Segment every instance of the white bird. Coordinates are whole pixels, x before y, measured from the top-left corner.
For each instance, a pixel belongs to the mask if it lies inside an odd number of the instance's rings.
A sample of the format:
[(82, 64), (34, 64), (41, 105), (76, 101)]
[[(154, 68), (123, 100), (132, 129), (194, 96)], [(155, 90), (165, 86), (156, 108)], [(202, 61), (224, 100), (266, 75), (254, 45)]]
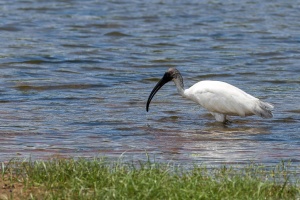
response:
[(274, 107), (270, 104), (262, 101), (258, 99), (238, 88), (225, 82), (217, 81), (204, 80), (197, 83), (187, 89), (184, 89), (183, 79), (179, 71), (175, 68), (169, 68), (162, 78), (157, 84), (152, 91), (149, 96), (146, 107), (146, 111), (148, 112), (150, 103), (152, 99), (157, 92), (163, 85), (172, 80), (175, 84), (180, 95), (193, 101), (199, 104), (206, 109), (215, 117), (216, 121), (222, 122), (224, 123), (228, 122), (227, 115), (238, 116), (244, 117), (247, 116), (255, 115), (259, 116), (263, 118), (272, 118), (273, 116), (272, 111)]

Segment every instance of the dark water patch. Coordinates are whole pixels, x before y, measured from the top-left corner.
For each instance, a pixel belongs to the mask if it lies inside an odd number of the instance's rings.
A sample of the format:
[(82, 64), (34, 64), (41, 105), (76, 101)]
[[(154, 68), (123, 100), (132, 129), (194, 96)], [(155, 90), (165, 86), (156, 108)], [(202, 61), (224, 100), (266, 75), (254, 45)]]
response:
[(5, 130), (1, 130), (3, 127), (4, 126), (0, 126), (1, 129), (0, 130), (0, 137), (1, 135), (0, 143), (4, 142), (2, 141), (7, 141), (7, 139), (12, 138), (18, 136), (37, 136), (48, 135), (45, 133), (30, 131), (21, 131)]
[(118, 124), (118, 122), (106, 122), (94, 121), (90, 121), (88, 122), (77, 122), (69, 124), (71, 125), (80, 125), (78, 124), (85, 126), (100, 126), (107, 125)]
[(214, 36), (213, 38), (217, 41), (224, 42), (229, 42), (236, 43), (243, 40), (242, 38), (234, 38), (222, 37), (218, 37)]
[(176, 111), (171, 111), (173, 110), (169, 111), (161, 111), (164, 113), (168, 115), (174, 115), (178, 112)]
[(179, 63), (183, 62), (185, 61), (180, 60), (180, 61), (173, 58), (164, 58), (160, 59), (155, 59), (150, 61), (150, 62), (155, 63), (166, 63), (166, 64), (163, 65), (166, 66), (170, 67), (172, 66), (167, 63)]
[(155, 15), (153, 16), (143, 16), (142, 19), (143, 19), (145, 23), (152, 23), (159, 22), (159, 16)]
[[(116, 128), (116, 130), (125, 131), (132, 131), (132, 128), (130, 127), (119, 127), (121, 128)], [(133, 136), (131, 134), (128, 136)]]
[(80, 89), (97, 88), (100, 88), (107, 87), (106, 85), (102, 84), (66, 84), (62, 85), (52, 85), (42, 86), (24, 85), (18, 85), (14, 87), (16, 89), (22, 91), (36, 90), (37, 91), (55, 90), (64, 90), (69, 89), (73, 90)]
[(72, 25), (68, 27), (70, 27), (74, 30), (81, 29), (110, 29), (123, 28), (127, 27), (125, 25), (116, 23), (90, 23), (92, 24), (76, 25)]
[(286, 123), (284, 124), (289, 123), (298, 123), (299, 120), (297, 120), (291, 117), (285, 117), (287, 118), (275, 119), (274, 122), (279, 123)]
[[(291, 59), (285, 56), (273, 56), (271, 61), (276, 61), (281, 60), (279, 61), (284, 60), (285, 60), (285, 61), (287, 64), (289, 59)], [(283, 61), (283, 63), (284, 63), (284, 62)]]
[(204, 75), (199, 75), (195, 77), (195, 79), (204, 80), (202, 79), (217, 78), (228, 77), (232, 77), (236, 75), (230, 74), (206, 74)]
[(90, 44), (62, 44), (63, 47), (72, 48), (95, 48)]
[(11, 101), (7, 100), (0, 100), (0, 103), (11, 103)]
[(289, 82), (286, 80), (262, 80), (262, 82), (270, 83), (277, 84), (285, 84)]
[(110, 73), (111, 70), (105, 67), (99, 66), (81, 66), (82, 70), (91, 71), (89, 72), (96, 71), (102, 72), (109, 71)]
[(258, 74), (255, 72), (238, 72), (235, 74), (239, 75), (250, 76), (254, 76)]
[(223, 45), (215, 45), (217, 46), (213, 46), (210, 48), (218, 50), (227, 48)]
[[(273, 57), (271, 58), (275, 57), (279, 57), (282, 56), (282, 52), (279, 52), (275, 51), (277, 52), (271, 51), (269, 52), (263, 52), (251, 53), (252, 56), (256, 56), (267, 57)], [(284, 58), (283, 56), (282, 58)]]
[(159, 78), (154, 77), (152, 78), (147, 78), (143, 79), (143, 81), (148, 82), (157, 82), (161, 79)]
[(104, 121), (89, 121), (85, 122), (81, 121), (82, 122), (76, 122), (70, 123), (70, 125), (74, 125), (91, 126), (97, 126), (95, 127), (102, 126), (115, 126), (116, 129), (117, 126), (124, 125), (129, 125), (131, 124), (126, 121), (116, 120), (106, 120)]
[[(20, 63), (30, 64), (34, 64), (35, 65), (36, 64), (49, 63), (49, 61), (34, 59), (33, 60), (29, 60), (21, 62)], [(51, 60), (50, 62), (52, 62)]]
[(101, 62), (93, 59), (72, 59), (68, 60), (69, 59), (60, 61), (60, 63), (77, 63), (75, 64), (79, 63), (92, 64), (99, 63)]
[(17, 26), (19, 25), (11, 24), (6, 24), (8, 25), (0, 26), (0, 31), (15, 32), (22, 31), (22, 29), (18, 27)]
[(121, 24), (115, 23), (104, 23), (102, 24), (89, 24), (85, 27), (96, 28), (104, 29), (117, 28), (123, 28), (127, 26)]
[(153, 47), (161, 47), (174, 46), (179, 46), (177, 44), (169, 43), (157, 43), (150, 45)]
[(288, 110), (287, 112), (295, 113), (300, 114), (300, 109), (298, 110)]
[(198, 38), (197, 39), (193, 38), (195, 39), (190, 39), (189, 41), (194, 43), (198, 43), (199, 42), (200, 43), (206, 41), (204, 39)]
[(182, 118), (179, 116), (174, 115), (172, 116), (164, 117), (157, 119), (157, 121), (164, 122), (174, 122), (179, 120)]
[(48, 64), (52, 64), (69, 63), (84, 63), (88, 64), (100, 63), (100, 61), (94, 60), (82, 60), (78, 59), (68, 60), (61, 60), (54, 58), (49, 59), (45, 58), (47, 59), (33, 59), (27, 60), (19, 59), (22, 61), (12, 62), (8, 62), (4, 63), (7, 64), (2, 66), (4, 66), (18, 64), (30, 64), (35, 65)]
[[(97, 97), (88, 96), (84, 97), (80, 96), (71, 97), (73, 96), (65, 96), (63, 97), (43, 97), (39, 98), (39, 100), (44, 101), (49, 101), (49, 104), (52, 105), (61, 105), (68, 106), (64, 103), (67, 101), (68, 102), (74, 101), (79, 102), (83, 101), (88, 102), (86, 101), (99, 102), (104, 102), (105, 100), (105, 98), (104, 97), (100, 97), (96, 96)], [(18, 102), (20, 101), (15, 101)]]
[(129, 37), (130, 35), (117, 31), (112, 31), (114, 32), (109, 32), (103, 35), (106, 35), (104, 36), (118, 37)]
[(67, 68), (63, 69), (59, 69), (54, 71), (61, 73), (74, 74), (81, 74), (81, 73), (77, 71), (73, 71), (70, 69), (65, 69)]
[(22, 7), (17, 10), (23, 11), (27, 11), (25, 12), (32, 11), (42, 12), (51, 11), (58, 11), (64, 8), (54, 7), (42, 6), (40, 7)]
[(293, 80), (288, 79), (284, 80), (261, 80), (261, 82), (270, 83), (277, 85), (278, 84), (289, 84), (294, 83), (292, 84), (296, 83), (294, 84), (300, 84), (300, 80)]

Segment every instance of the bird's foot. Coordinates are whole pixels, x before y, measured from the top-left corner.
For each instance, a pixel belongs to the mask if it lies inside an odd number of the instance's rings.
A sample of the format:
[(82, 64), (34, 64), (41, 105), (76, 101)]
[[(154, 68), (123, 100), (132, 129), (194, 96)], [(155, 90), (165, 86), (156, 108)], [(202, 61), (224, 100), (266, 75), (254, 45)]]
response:
[(232, 121), (227, 119), (223, 122), (224, 125), (228, 125), (232, 124)]

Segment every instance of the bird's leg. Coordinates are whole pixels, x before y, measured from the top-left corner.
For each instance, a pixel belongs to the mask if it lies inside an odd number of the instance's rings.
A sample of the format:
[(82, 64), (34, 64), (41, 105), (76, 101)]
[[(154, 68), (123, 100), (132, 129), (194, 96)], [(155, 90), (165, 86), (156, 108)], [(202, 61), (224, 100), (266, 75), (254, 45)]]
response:
[(225, 125), (229, 125), (233, 122), (230, 120), (229, 119), (225, 114), (224, 117), (225, 115), (223, 123)]
[(228, 120), (225, 120), (224, 125), (228, 125), (232, 124), (232, 121)]
[(225, 124), (226, 120), (227, 122), (226, 115), (219, 113), (211, 112), (211, 114), (215, 117), (216, 121), (221, 122)]

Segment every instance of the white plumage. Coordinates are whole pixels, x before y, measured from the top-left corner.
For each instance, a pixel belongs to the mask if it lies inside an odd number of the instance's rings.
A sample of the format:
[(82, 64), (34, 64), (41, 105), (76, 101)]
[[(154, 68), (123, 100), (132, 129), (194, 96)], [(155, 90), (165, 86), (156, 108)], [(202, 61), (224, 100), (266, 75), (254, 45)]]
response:
[(257, 115), (264, 118), (271, 118), (273, 106), (271, 104), (263, 102), (247, 93), (236, 87), (224, 82), (218, 81), (200, 81), (188, 89), (184, 90), (184, 96), (189, 99), (190, 99), (199, 104), (203, 107), (209, 111), (215, 116), (216, 120), (224, 122), (226, 119), (226, 115), (237, 115), (243, 117), (253, 115)]
[(234, 86), (224, 82), (218, 81), (209, 81), (207, 80), (198, 82), (189, 88), (184, 90), (183, 80), (181, 75), (179, 71), (174, 68), (170, 68), (163, 77), (154, 88), (151, 93), (148, 99), (146, 110), (148, 111), (151, 100), (157, 91), (166, 83), (173, 80), (176, 86), (178, 91), (182, 96), (187, 98), (199, 104), (210, 112), (215, 118), (218, 121), (225, 123), (227, 120), (226, 115), (232, 115), (244, 117), (246, 116), (255, 115), (259, 116), (263, 118), (271, 118), (273, 117), (272, 113), (273, 105), (262, 101), (258, 99), (238, 88)]

